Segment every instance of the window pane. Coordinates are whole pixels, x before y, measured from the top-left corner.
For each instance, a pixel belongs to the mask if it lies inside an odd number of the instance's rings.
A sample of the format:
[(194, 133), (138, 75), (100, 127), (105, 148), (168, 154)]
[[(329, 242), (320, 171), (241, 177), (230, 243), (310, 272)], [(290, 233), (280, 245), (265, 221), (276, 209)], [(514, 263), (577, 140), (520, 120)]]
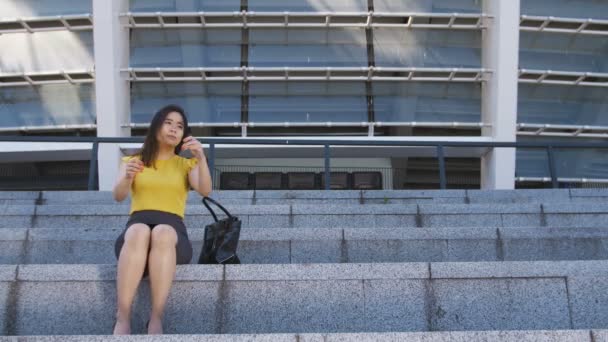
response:
[[(608, 150), (604, 149), (554, 149), (554, 154), (557, 177), (562, 178), (594, 178), (605, 179), (608, 172)], [(549, 177), (548, 159), (546, 150), (542, 149), (518, 149), (517, 156), (517, 169), (516, 173), (518, 177)], [(520, 137), (517, 141), (555, 141), (587, 143), (600, 142), (606, 142), (603, 140), (579, 139), (547, 137)]]
[(435, 13), (452, 13), (456, 12), (461, 13), (481, 13), (481, 0), (402, 0), (398, 1), (390, 0), (374, 0), (374, 10), (381, 12), (412, 12)]
[(266, 67), (281, 67), (285, 66), (298, 67), (334, 67), (357, 66), (367, 66), (367, 52), (365, 31), (360, 29), (289, 29), (285, 30), (259, 29), (252, 29), (250, 33), (250, 40), (249, 57), (251, 66)]
[(366, 100), (364, 83), (322, 82), (251, 82), (250, 87), (249, 110), (249, 118), (251, 122), (357, 122), (368, 121)]
[(608, 40), (603, 36), (561, 34), (536, 32), (522, 32), (520, 36), (520, 67), (528, 69), (593, 72), (608, 72)]
[(377, 82), (373, 84), (374, 102), (374, 109), (376, 121), (387, 122), (471, 122), (477, 123), (481, 121), (481, 87), (477, 84), (463, 83), (459, 84), (437, 83), (409, 83)]
[(164, 83), (132, 83), (131, 98), (131, 123), (149, 123), (154, 113), (167, 104), (176, 104), (184, 108), (190, 122), (223, 123), (240, 122), (241, 110), (241, 84), (237, 82), (219, 82), (215, 83), (191, 82), (183, 83), (168, 82)]
[(240, 67), (241, 53), (241, 31), (237, 29), (210, 29), (206, 30), (192, 29), (174, 29), (168, 30), (146, 29), (137, 29), (132, 31), (130, 64), (132, 67)]
[(57, 84), (31, 87), (0, 87), (0, 127), (36, 126), (61, 125), (92, 124), (96, 122), (95, 114), (94, 87), (88, 84), (84, 85)]
[(597, 125), (604, 126), (608, 125), (608, 89), (600, 87), (582, 87), (547, 85), (534, 85), (523, 84), (519, 85), (518, 123), (579, 125)]
[(81, 14), (92, 13), (92, 0), (2, 0), (0, 3), (0, 12), (2, 17), (28, 17), (51, 16), (60, 15)]
[(92, 70), (94, 66), (93, 37), (92, 31), (69, 32), (65, 31), (55, 31), (57, 32), (17, 33), (0, 35), (0, 73), (10, 73), (88, 69)]
[(456, 67), (477, 68), (481, 67), (481, 33), (472, 31), (423, 30), (408, 30), (392, 28), (376, 28), (374, 32), (374, 48), (376, 65), (387, 67)]
[(130, 0), (130, 10), (133, 12), (154, 12), (158, 11), (177, 12), (208, 11), (206, 12), (218, 11), (222, 12), (231, 11), (239, 11), (241, 0), (192, 0), (188, 1), (178, 0)]
[(521, 0), (521, 13), (525, 15), (546, 16), (552, 16), (574, 18), (585, 18), (608, 19), (608, 3), (604, 0)]

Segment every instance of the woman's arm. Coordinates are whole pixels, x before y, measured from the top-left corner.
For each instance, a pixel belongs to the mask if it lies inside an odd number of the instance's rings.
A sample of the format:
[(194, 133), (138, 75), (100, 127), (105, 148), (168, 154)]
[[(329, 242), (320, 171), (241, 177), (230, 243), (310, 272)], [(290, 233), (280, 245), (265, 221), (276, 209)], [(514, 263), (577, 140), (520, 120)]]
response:
[(184, 143), (181, 150), (189, 149), (197, 160), (197, 165), (189, 172), (188, 177), (190, 186), (202, 196), (209, 196), (212, 191), (212, 184), (210, 172), (204, 152), (201, 144), (198, 140), (191, 136), (184, 138)]
[(128, 196), (134, 179), (137, 173), (143, 171), (143, 164), (138, 158), (133, 158), (127, 163), (121, 162), (119, 170), (119, 174), (115, 183), (113, 190), (113, 197), (116, 201), (121, 202)]

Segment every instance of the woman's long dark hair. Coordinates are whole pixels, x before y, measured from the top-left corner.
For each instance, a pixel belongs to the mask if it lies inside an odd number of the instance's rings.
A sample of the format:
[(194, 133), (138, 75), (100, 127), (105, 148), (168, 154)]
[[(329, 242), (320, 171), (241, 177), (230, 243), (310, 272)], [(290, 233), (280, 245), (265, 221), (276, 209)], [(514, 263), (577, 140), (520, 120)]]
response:
[[(157, 139), (157, 134), (169, 113), (176, 112), (180, 114), (183, 120), (184, 134), (181, 140), (191, 134), (186, 115), (184, 110), (180, 106), (174, 105), (167, 105), (159, 110), (154, 116), (151, 122), (142, 149), (135, 155), (139, 155), (142, 161), (146, 167), (153, 167), (158, 152), (159, 146)], [(180, 153), (183, 142), (181, 142), (176, 146), (175, 151), (176, 155)]]

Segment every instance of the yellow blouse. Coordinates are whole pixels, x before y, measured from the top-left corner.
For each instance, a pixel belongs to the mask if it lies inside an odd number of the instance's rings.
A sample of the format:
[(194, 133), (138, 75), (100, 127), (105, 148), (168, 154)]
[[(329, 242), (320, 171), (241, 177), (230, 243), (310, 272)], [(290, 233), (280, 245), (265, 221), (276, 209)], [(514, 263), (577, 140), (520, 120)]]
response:
[[(130, 214), (136, 211), (145, 210), (157, 210), (175, 214), (183, 218), (185, 213), (186, 202), (189, 188), (188, 173), (195, 167), (198, 162), (196, 158), (188, 159), (177, 155), (167, 160), (157, 160), (155, 163), (156, 169), (151, 167), (144, 167), (144, 170), (136, 175), (132, 184), (131, 191), (131, 207)], [(128, 162), (133, 156), (122, 157), (122, 162)]]

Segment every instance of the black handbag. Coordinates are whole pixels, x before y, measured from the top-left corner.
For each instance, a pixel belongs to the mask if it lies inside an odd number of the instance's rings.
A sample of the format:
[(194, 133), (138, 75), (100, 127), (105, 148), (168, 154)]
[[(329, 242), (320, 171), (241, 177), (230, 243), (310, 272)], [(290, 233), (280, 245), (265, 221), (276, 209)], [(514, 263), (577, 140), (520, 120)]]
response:
[[(216, 201), (208, 197), (204, 197), (202, 201), (213, 217), (215, 222), (206, 226), (205, 225), (203, 246), (198, 261), (199, 264), (240, 264), (240, 260), (236, 253), (241, 227), (241, 219), (232, 215), (221, 205)], [(218, 207), (225, 213), (227, 217), (218, 221), (218, 217), (207, 202), (210, 202)]]

